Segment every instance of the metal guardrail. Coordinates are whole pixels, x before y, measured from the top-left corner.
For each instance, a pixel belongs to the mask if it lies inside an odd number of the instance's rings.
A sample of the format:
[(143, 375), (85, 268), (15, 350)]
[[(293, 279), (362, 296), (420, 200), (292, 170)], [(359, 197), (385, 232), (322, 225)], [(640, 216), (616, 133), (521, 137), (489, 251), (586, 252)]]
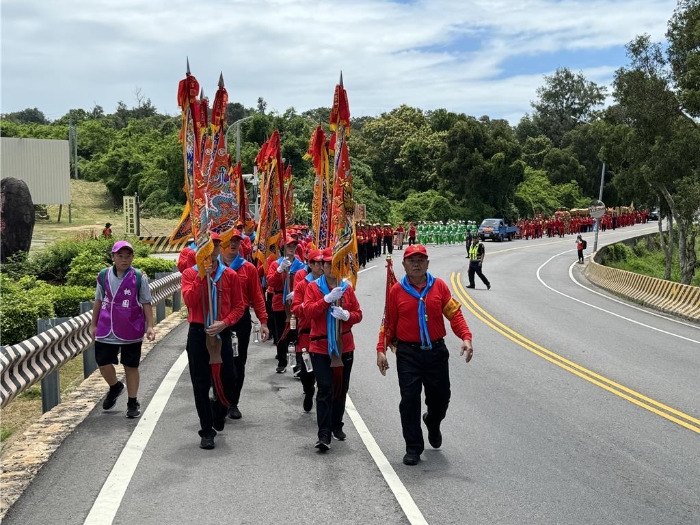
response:
[(609, 246), (605, 246), (593, 254), (584, 271), (584, 275), (593, 283), (621, 297), (654, 309), (692, 321), (700, 323), (700, 287), (682, 284), (605, 266), (599, 263)]
[[(18, 344), (0, 347), (0, 407), (4, 407), (18, 395), (36, 383), (59, 369), (64, 364), (92, 346), (93, 341), (89, 333), (91, 313), (83, 313)], [(165, 298), (173, 296), (173, 311), (180, 310), (180, 293), (181, 273), (177, 273), (157, 274), (155, 280), (148, 285), (154, 300), (156, 324), (165, 318)]]

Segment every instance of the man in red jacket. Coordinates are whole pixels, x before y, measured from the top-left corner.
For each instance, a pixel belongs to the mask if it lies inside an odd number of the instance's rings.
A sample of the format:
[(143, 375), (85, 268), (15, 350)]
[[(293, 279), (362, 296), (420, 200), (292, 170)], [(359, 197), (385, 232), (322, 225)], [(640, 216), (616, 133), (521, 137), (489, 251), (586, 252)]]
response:
[(236, 334), (238, 342), (238, 355), (234, 355), (233, 359), (236, 370), (237, 379), (235, 384), (233, 397), (230, 401), (231, 405), (228, 409), (228, 417), (232, 419), (240, 419), (242, 415), (238, 407), (241, 392), (245, 377), (245, 373), (252, 323), (250, 308), (252, 306), (260, 323), (260, 332), (262, 341), (265, 342), (269, 338), (268, 319), (261, 284), (257, 270), (253, 264), (245, 259), (241, 252), (243, 237), (239, 231), (233, 233), (229, 246), (222, 254), (224, 263), (236, 272), (241, 283), (244, 308), (243, 317), (230, 329)]
[(415, 244), (405, 250), (403, 260), (405, 276), (391, 288), (387, 302), (383, 336), (377, 344), (377, 365), (383, 376), (389, 367), (386, 355), (386, 346), (396, 353), (397, 370), (401, 396), (399, 408), (406, 448), (403, 464), (416, 466), (424, 449), (424, 441), (421, 426), (421, 391), (424, 386), (427, 411), (422, 418), (428, 430), (428, 441), (433, 448), (439, 448), (442, 443), (440, 424), (445, 417), (451, 395), (449, 373), (449, 353), (444, 340), (446, 332), (443, 316), (448, 319), (453, 333), (462, 340), (460, 353), (469, 362), (473, 356), (472, 335), (460, 309), (461, 305), (452, 296), (446, 283), (428, 272), (429, 263), (427, 250), (423, 245)]
[[(227, 400), (233, 399), (235, 375), (230, 327), (238, 322), (243, 314), (244, 305), (240, 281), (236, 272), (219, 262), (220, 238), (216, 233), (211, 233), (214, 246), (210, 264), (205, 268), (204, 279), (199, 276), (197, 266), (186, 269), (182, 276), (182, 295), (188, 310), (189, 329), (187, 343), (188, 360), (196, 407), (200, 422), (200, 448), (213, 450), (215, 433), (224, 429), (226, 407), (220, 399), (210, 402), (209, 391), (212, 384), (212, 370), (209, 363), (210, 355), (206, 345), (206, 338), (216, 336), (221, 342), (221, 382)], [(211, 289), (213, 311), (209, 311), (209, 302), (207, 293)]]
[[(317, 411), (318, 439), (314, 447), (324, 452), (330, 449), (331, 436), (340, 441), (346, 440), (342, 422), (353, 362), (355, 346), (351, 328), (362, 320), (362, 312), (352, 286), (346, 282), (339, 283), (332, 272), (332, 249), (328, 248), (323, 251), (323, 275), (309, 284), (304, 295), (304, 314), (311, 320), (310, 339), (310, 353), (317, 384), (316, 407)], [(330, 366), (334, 360), (338, 366), (342, 361), (342, 367)], [(333, 326), (332, 330), (328, 332), (328, 326)]]
[(196, 263), (195, 257), (196, 255), (194, 238), (190, 238), (186, 246), (180, 252), (177, 264), (178, 272), (183, 273), (188, 268), (194, 266)]

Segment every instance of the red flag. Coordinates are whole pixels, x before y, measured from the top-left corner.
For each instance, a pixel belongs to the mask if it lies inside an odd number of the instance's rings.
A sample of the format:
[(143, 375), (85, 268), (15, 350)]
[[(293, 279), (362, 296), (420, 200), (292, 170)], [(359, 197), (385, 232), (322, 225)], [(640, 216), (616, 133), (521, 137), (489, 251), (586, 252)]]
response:
[[(393, 263), (391, 256), (387, 256), (386, 265), (387, 270), (386, 275), (385, 300), (384, 310), (379, 331), (379, 343), (383, 349), (386, 349), (387, 343), (385, 333), (385, 322), (390, 290), (398, 281), (393, 270)], [(392, 348), (396, 347), (392, 344)]]

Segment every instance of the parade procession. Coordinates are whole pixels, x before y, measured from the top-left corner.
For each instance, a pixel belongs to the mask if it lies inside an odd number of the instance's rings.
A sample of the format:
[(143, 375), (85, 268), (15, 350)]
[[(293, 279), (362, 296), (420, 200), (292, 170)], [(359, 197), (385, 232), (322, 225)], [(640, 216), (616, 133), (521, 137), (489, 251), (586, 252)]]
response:
[[(387, 288), (384, 320), (375, 325), (379, 333), (377, 367), (384, 376), (388, 368), (386, 349), (396, 352), (402, 400), (400, 410), (406, 448), (405, 465), (417, 465), (423, 449), (420, 400), (421, 385), (425, 384), (427, 411), (423, 417), (432, 447), (441, 447), (440, 424), (446, 413), (450, 395), (443, 314), (463, 343), (461, 351), (469, 362), (472, 356), (471, 332), (446, 284), (428, 273), (428, 252), (420, 242), (451, 243), (464, 241), (468, 226), (454, 223), (444, 226), (371, 224), (356, 220), (349, 151), (350, 109), (342, 75), (335, 89), (327, 137), (320, 123), (311, 135), (305, 159), (311, 161), (315, 175), (311, 227), (294, 223), (293, 174), (283, 161), (280, 132), (275, 130), (259, 151), (255, 161), (259, 180), (259, 217), (251, 217), (240, 161), (234, 164), (227, 150), (225, 110), (228, 98), (222, 74), (211, 110), (187, 61), (187, 74), (178, 87), (178, 103), (182, 111), (181, 139), (185, 163), (184, 186), (188, 201), (179, 224), (171, 235), (170, 242), (190, 241), (180, 254), (183, 298), (188, 310), (189, 329), (186, 347), (196, 411), (200, 424), (200, 449), (215, 449), (215, 436), (224, 429), (227, 421), (245, 417), (238, 404), (247, 396), (243, 387), (250, 340), (273, 343), (277, 364), (275, 372), (299, 380), (303, 396), (302, 410), (309, 413), (315, 406), (318, 429), (314, 448), (322, 453), (331, 449), (331, 440), (344, 441), (343, 421), (355, 350), (353, 327), (363, 321), (363, 313), (355, 293), (360, 269), (373, 259), (386, 255)], [(397, 282), (390, 257), (394, 249), (402, 250), (407, 277)], [(434, 357), (421, 364), (419, 357), (427, 348)]]

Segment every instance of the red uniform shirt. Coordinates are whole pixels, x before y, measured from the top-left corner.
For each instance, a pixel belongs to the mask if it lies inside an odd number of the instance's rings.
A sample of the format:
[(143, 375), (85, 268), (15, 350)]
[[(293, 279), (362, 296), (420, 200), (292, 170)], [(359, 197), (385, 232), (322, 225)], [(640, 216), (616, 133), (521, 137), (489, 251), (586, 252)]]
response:
[(243, 300), (245, 308), (252, 306), (260, 323), (267, 324), (268, 319), (260, 281), (256, 267), (247, 260), (236, 272), (239, 277), (241, 284)]
[(388, 227), (383, 229), (383, 236), (386, 237), (393, 237), (393, 229)]
[[(387, 344), (398, 339), (405, 342), (420, 344), (421, 340), (418, 318), (418, 300), (407, 293), (399, 282), (391, 288), (387, 304), (384, 328)], [(443, 318), (443, 309), (453, 299), (447, 284), (437, 277), (432, 287), (425, 299), (428, 331), (431, 342), (446, 336), (446, 330)], [(450, 322), (451, 327), (456, 336), (463, 340), (472, 340), (472, 335), (461, 311), (457, 310)], [(377, 351), (386, 351), (383, 347), (383, 341), (378, 341)], [(421, 292), (422, 288), (415, 290)]]
[[(242, 317), (245, 308), (240, 279), (235, 271), (226, 266), (217, 284), (220, 300), (220, 307), (218, 314), (219, 319), (224, 321), (228, 327), (234, 324)], [(208, 301), (206, 295), (207, 286), (206, 281), (199, 277), (197, 270), (188, 267), (182, 275), (182, 293), (183, 299), (188, 309), (188, 321), (192, 323), (199, 323), (204, 324), (205, 317), (203, 309), (204, 305), (208, 308)]]
[(310, 344), (310, 332), (311, 322), (309, 317), (305, 314), (304, 301), (306, 290), (309, 284), (305, 275), (303, 279), (295, 278), (294, 295), (291, 310), (297, 320), (298, 341), (296, 346), (297, 352), (301, 352), (304, 348), (308, 349)]
[(409, 229), (409, 237), (414, 238), (416, 237), (416, 230), (415, 226), (411, 226)]
[[(268, 265), (267, 277), (268, 291), (271, 287), (273, 295), (272, 306), (273, 311), (284, 311), (285, 309), (283, 293), (285, 280), (287, 279), (288, 272), (286, 271), (281, 273), (277, 272), (279, 265), (276, 259)], [(295, 275), (291, 274), (287, 293), (293, 291), (295, 282), (294, 279)]]
[(193, 267), (196, 263), (196, 258), (195, 260), (196, 253), (193, 249), (188, 246), (182, 249), (179, 255), (177, 266), (178, 270), (182, 273), (188, 268)]
[[(327, 322), (327, 312), (331, 305), (325, 301), (324, 295), (314, 281), (307, 286), (304, 298), (304, 315), (310, 319), (311, 327), (309, 352), (328, 355)], [(362, 320), (362, 312), (352, 286), (348, 286), (339, 303), (341, 307), (350, 313), (349, 321), (341, 321), (342, 345), (342, 352), (346, 353), (355, 350), (354, 339), (350, 328)]]

